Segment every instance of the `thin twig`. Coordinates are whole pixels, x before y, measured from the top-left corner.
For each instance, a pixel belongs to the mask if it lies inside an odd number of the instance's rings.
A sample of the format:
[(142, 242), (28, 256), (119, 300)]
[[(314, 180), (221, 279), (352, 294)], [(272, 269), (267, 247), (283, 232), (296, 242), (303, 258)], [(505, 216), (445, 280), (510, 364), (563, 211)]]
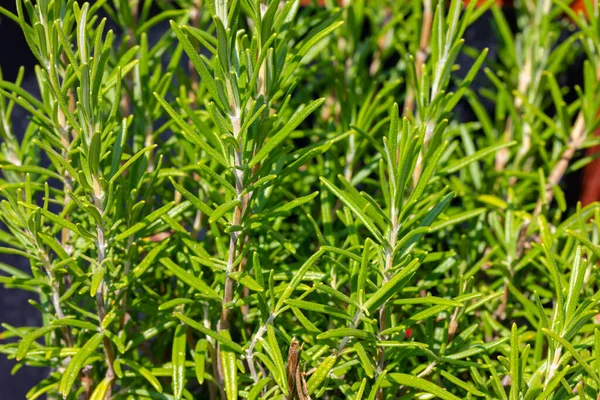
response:
[[(248, 203), (250, 198), (247, 194), (243, 194), (244, 190), (244, 172), (242, 168), (242, 154), (243, 144), (239, 142), (240, 138), (239, 135), (241, 127), (240, 114), (236, 105), (230, 115), (230, 119), (232, 123), (234, 137), (238, 142), (239, 146), (234, 155), (235, 164), (233, 168), (235, 179), (235, 186), (237, 198), (241, 201), (235, 208), (232, 222), (233, 226), (240, 226)], [(239, 252), (238, 243), (240, 232), (236, 230), (230, 233), (229, 247), (225, 275), (224, 293), (223, 298), (221, 315), (217, 327), (218, 331), (229, 329), (229, 323), (230, 313), (229, 304), (233, 299), (233, 280), (230, 275), (234, 272), (234, 262)], [(223, 372), (220, 354), (221, 346), (217, 345), (217, 366), (216, 371), (220, 390), (223, 391)]]
[(554, 376), (560, 364), (560, 360), (562, 351), (562, 347), (558, 347), (558, 348), (554, 350), (554, 355), (552, 359), (552, 361), (548, 356), (548, 369), (545, 384), (546, 385), (549, 383)]
[[(233, 272), (233, 265), (238, 252), (237, 249), (240, 232), (236, 230), (230, 233), (230, 238), (229, 247), (226, 270), (225, 284), (223, 302), (223, 307), (219, 324), (219, 330), (229, 329), (229, 316), (230, 312), (227, 304), (233, 300), (233, 281), (230, 276)], [(235, 164), (234, 168), (236, 194), (241, 203), (234, 208), (233, 226), (237, 226), (241, 225), (242, 216), (245, 211), (248, 197), (243, 195), (244, 187), (243, 181), (244, 177), (244, 173), (242, 169), (242, 149), (235, 151)], [(238, 139), (240, 128), (240, 120), (238, 112), (234, 112), (230, 117), (232, 122), (233, 127), (234, 137)]]
[[(386, 250), (384, 271), (383, 274), (383, 285), (389, 280), (388, 272), (393, 268), (394, 254), (394, 250), (397, 240), (400, 227), (398, 220), (398, 212), (394, 203), (392, 206), (391, 215), (392, 224), (388, 239), (389, 243), (389, 246)], [(379, 312), (379, 331), (381, 332), (385, 330), (387, 325), (387, 320), (386, 301), (381, 306)], [(385, 363), (385, 349), (381, 346), (378, 350), (377, 370), (380, 375), (384, 371)], [(383, 399), (383, 388), (380, 388), (377, 393), (377, 399)]]
[[(112, 396), (113, 383), (116, 376), (113, 365), (115, 358), (114, 350), (111, 342), (109, 338), (104, 335), (103, 344), (106, 362), (107, 370), (105, 374), (105, 378), (110, 381), (108, 388), (105, 395), (105, 400), (110, 400)], [(97, 257), (98, 267), (101, 267), (106, 257), (107, 245), (105, 237), (105, 227), (102, 220), (98, 225), (96, 231), (97, 238), (96, 242), (97, 248)], [(105, 301), (106, 293), (106, 285), (103, 280), (98, 288), (96, 294), (96, 302), (99, 322), (101, 325), (106, 315)], [(100, 180), (94, 177), (94, 192), (93, 196), (94, 204), (101, 217), (104, 215), (104, 199), (105, 193), (100, 183)]]
[(267, 330), (268, 325), (272, 323), (276, 315), (271, 314), (265, 323), (261, 325), (255, 336), (254, 336), (250, 345), (246, 351), (246, 360), (252, 377), (255, 383), (259, 382), (258, 381), (258, 374), (257, 374), (253, 359), (254, 353), (254, 349), (259, 340), (261, 340)]

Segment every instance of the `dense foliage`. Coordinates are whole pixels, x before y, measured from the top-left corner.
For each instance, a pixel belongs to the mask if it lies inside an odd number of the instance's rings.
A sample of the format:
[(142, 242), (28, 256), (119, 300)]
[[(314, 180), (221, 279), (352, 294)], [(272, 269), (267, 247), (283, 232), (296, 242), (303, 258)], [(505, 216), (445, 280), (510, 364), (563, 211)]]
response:
[[(0, 282), (10, 289), (34, 291), (40, 300), (30, 302), (42, 315), (43, 327), (3, 325), (0, 348), (20, 368), (48, 367), (49, 377), (33, 386), (27, 397), (80, 399), (307, 398), (392, 399), (400, 398), (597, 399), (600, 391), (600, 333), (594, 318), (600, 298), (600, 205), (568, 206), (561, 185), (564, 177), (591, 161), (577, 152), (600, 142), (591, 134), (598, 124), (600, 65), (600, 20), (597, 1), (586, 0), (587, 16), (573, 13), (562, 0), (516, 1), (517, 34), (492, 0), (475, 8), (475, 2), (357, 0), (300, 6), (300, 0), (101, 0), (87, 4), (69, 0), (17, 0), (17, 15), (0, 7), (6, 21), (19, 24), (38, 63), (35, 69), (39, 92), (30, 94), (22, 88), (23, 70), (15, 83), (0, 79), (1, 197), (0, 252), (28, 258), (29, 272), (0, 263)], [(499, 44), (497, 60), (464, 44), (464, 30), (488, 12)], [(580, 56), (586, 58), (582, 87), (568, 88), (559, 83)], [(23, 136), (14, 130), (11, 113), (16, 106), (27, 110), (30, 119)], [(477, 119), (473, 122), (460, 121), (455, 114), (457, 104), (469, 105)], [(485, 75), (491, 84), (480, 91), (470, 88), (473, 79)], [(471, 60), (456, 69), (458, 56)]]

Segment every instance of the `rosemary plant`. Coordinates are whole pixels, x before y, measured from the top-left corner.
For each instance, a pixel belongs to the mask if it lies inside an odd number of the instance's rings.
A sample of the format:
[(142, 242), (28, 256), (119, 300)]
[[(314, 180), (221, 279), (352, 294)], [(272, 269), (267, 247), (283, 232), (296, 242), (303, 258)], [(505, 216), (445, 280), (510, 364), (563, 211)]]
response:
[[(29, 260), (28, 271), (0, 262), (0, 282), (9, 290), (28, 290), (37, 296), (29, 305), (42, 315), (42, 326), (2, 326), (0, 349), (19, 368), (47, 368), (48, 378), (33, 384), (26, 398), (103, 399), (395, 399), (399, 398), (596, 399), (600, 394), (600, 329), (596, 327), (600, 292), (600, 205), (567, 204), (563, 190), (566, 177), (595, 158), (579, 156), (578, 151), (600, 143), (594, 136), (600, 105), (600, 17), (597, 0), (585, 0), (587, 14), (576, 14), (564, 0), (516, 1), (516, 35), (499, 6), (458, 0), (302, 2), (298, 0), (102, 0), (86, 4), (72, 0), (17, 0), (16, 14), (0, 6), (0, 13), (11, 23), (19, 25), (36, 60), (34, 94), (23, 89), (24, 69), (13, 83), (0, 77), (1, 252)], [(464, 44), (464, 33), (485, 13), (491, 17), (499, 46), (497, 60)], [(561, 86), (561, 78), (580, 59), (585, 57), (582, 87)], [(17, 106), (29, 114), (26, 131), (19, 132), (11, 113)], [(460, 121), (455, 110), (468, 105), (477, 120)], [(472, 65), (456, 77), (460, 54), (472, 57)], [(485, 74), (490, 87), (473, 89), (472, 80)]]

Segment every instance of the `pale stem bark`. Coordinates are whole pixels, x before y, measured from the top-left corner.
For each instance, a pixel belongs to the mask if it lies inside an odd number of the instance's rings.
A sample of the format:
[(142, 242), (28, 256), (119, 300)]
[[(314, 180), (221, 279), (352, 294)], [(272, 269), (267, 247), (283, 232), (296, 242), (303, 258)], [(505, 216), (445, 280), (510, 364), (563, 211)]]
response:
[[(53, 306), (57, 315), (58, 319), (64, 319), (65, 315), (60, 302), (60, 290), (59, 283), (55, 275), (52, 271), (52, 266), (49, 258), (47, 253), (42, 250), (44, 249), (38, 248), (38, 249), (42, 254), (42, 259), (48, 274), (50, 278), (51, 284), (51, 297)], [(73, 346), (73, 340), (70, 331), (67, 326), (63, 326), (61, 330), (63, 337), (67, 346)]]
[(548, 369), (545, 384), (547, 385), (554, 376), (559, 365), (562, 349), (562, 347), (557, 347), (559, 348), (555, 349), (553, 358), (551, 362), (550, 363), (550, 359), (548, 359), (548, 364), (549, 362)]
[[(388, 239), (389, 243), (389, 247), (386, 249), (385, 262), (383, 277), (383, 285), (389, 280), (388, 272), (393, 268), (394, 254), (394, 249), (396, 245), (399, 230), (398, 215), (395, 204), (392, 205), (391, 216), (392, 224)], [(387, 320), (386, 302), (384, 302), (379, 311), (379, 332), (385, 331)], [(381, 346), (378, 350), (377, 370), (380, 375), (384, 371), (385, 363), (385, 350)], [(383, 388), (380, 388), (377, 393), (377, 399), (383, 399)]]
[(267, 330), (268, 325), (272, 323), (276, 315), (271, 314), (265, 323), (262, 325), (260, 327), (246, 351), (246, 359), (250, 372), (252, 378), (255, 383), (259, 382), (258, 381), (258, 375), (253, 361), (254, 349), (258, 341), (261, 340)]
[[(116, 376), (113, 365), (115, 358), (114, 350), (111, 342), (109, 338), (104, 335), (103, 342), (103, 346), (105, 355), (107, 370), (104, 377), (110, 381), (108, 388), (105, 395), (105, 400), (110, 400), (112, 396), (113, 383)], [(97, 257), (98, 267), (101, 267), (105, 260), (106, 256), (107, 245), (105, 237), (105, 228), (103, 220), (96, 228), (97, 241), (96, 243), (98, 256)], [(100, 325), (106, 316), (105, 300), (106, 290), (106, 283), (102, 281), (96, 293), (96, 302)], [(94, 185), (94, 192), (93, 196), (94, 204), (102, 218), (105, 210), (103, 204), (105, 193), (100, 184), (100, 180), (95, 177), (96, 181)], [(101, 326), (100, 329), (103, 330)]]
[[(240, 113), (236, 106), (233, 106), (230, 118), (232, 124), (234, 137), (238, 142), (238, 149), (235, 150), (233, 172), (234, 170), (236, 195), (240, 202), (235, 208), (232, 224), (234, 226), (239, 226), (242, 222), (242, 218), (249, 200), (248, 194), (243, 195), (244, 187), (243, 181), (244, 177), (242, 157), (243, 145), (239, 140), (239, 135), (241, 127)], [(230, 235), (229, 247), (225, 275), (224, 293), (223, 298), (221, 315), (218, 323), (217, 330), (220, 331), (229, 329), (229, 323), (230, 313), (229, 304), (233, 299), (233, 281), (230, 275), (234, 272), (234, 263), (238, 253), (238, 243), (240, 231), (232, 231)], [(220, 354), (220, 346), (217, 344), (217, 373), (219, 385), (219, 389), (223, 392), (223, 373)]]
[[(233, 300), (233, 282), (230, 275), (233, 271), (233, 264), (237, 255), (237, 250), (239, 235), (239, 231), (230, 232), (230, 238), (229, 247), (226, 270), (223, 304), (221, 316), (219, 323), (219, 330), (225, 329), (229, 329), (229, 316), (230, 312), (227, 304)], [(244, 174), (242, 167), (242, 150), (243, 146), (239, 142), (239, 149), (235, 151), (234, 157), (235, 161), (234, 169), (236, 195), (240, 201), (239, 205), (235, 207), (234, 214), (232, 222), (233, 226), (240, 226), (242, 217), (246, 207), (247, 196), (243, 196), (244, 186), (243, 182)], [(236, 108), (230, 117), (233, 128), (234, 137), (238, 139), (241, 123), (239, 113)]]

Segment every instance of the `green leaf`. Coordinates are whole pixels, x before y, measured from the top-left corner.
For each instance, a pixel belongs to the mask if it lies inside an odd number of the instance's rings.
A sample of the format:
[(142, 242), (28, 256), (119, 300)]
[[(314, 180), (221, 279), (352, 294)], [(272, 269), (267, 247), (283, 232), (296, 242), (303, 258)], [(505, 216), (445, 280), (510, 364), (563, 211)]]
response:
[(169, 238), (159, 243), (161, 244), (152, 248), (152, 249), (146, 256), (132, 271), (135, 278), (141, 277), (153, 263), (159, 254), (166, 248), (169, 243)]
[(100, 132), (95, 132), (92, 137), (89, 150), (88, 159), (91, 171), (96, 175), (98, 175), (100, 170), (101, 150), (101, 136)]
[[(153, 375), (151, 371), (134, 361), (126, 359), (120, 358), (120, 362), (126, 365), (139, 374), (145, 378), (153, 387), (157, 392), (162, 393), (163, 389), (161, 384), (159, 380)], [(176, 366), (173, 362), (174, 369), (173, 367), (173, 375), (175, 375)], [(173, 348), (175, 346), (175, 342), (174, 344)]]
[(556, 294), (557, 307), (556, 305), (557, 312), (554, 318), (559, 325), (564, 327), (564, 295), (561, 289), (562, 287), (562, 283), (560, 278), (561, 274), (555, 262), (554, 258), (552, 254), (547, 247), (542, 244), (541, 246), (545, 254), (546, 258), (546, 264), (549, 270), (553, 283)]
[(362, 397), (364, 393), (367, 383), (367, 379), (365, 378), (364, 377), (354, 400), (362, 400)]
[(197, 277), (175, 264), (171, 259), (166, 258), (162, 258), (158, 261), (170, 271), (178, 278), (184, 283), (199, 291), (199, 292), (208, 297), (219, 299), (221, 298), (216, 291), (209, 286), (201, 279)]
[(91, 337), (77, 352), (68, 365), (63, 374), (59, 386), (59, 392), (66, 398), (79, 375), (80, 370), (84, 365), (86, 361), (101, 343), (104, 337), (104, 333), (100, 332)]
[(362, 368), (369, 378), (373, 378), (375, 370), (372, 363), (372, 359), (366, 352), (364, 348), (361, 343), (357, 341), (353, 346), (359, 358)]
[(584, 370), (588, 373), (591, 378), (600, 386), (600, 378), (587, 362), (585, 360), (583, 356), (577, 351), (573, 345), (559, 335), (549, 329), (541, 328), (545, 335), (557, 342), (567, 350)]
[(176, 183), (174, 179), (169, 178), (172, 184), (177, 191), (182, 194), (184, 198), (185, 198), (192, 203), (192, 205), (202, 212), (210, 217), (214, 211), (210, 207), (203, 202), (197, 197), (187, 190), (182, 186)]
[(388, 375), (391, 380), (398, 384), (411, 387), (422, 390), (444, 400), (460, 400), (460, 398), (454, 395), (440, 387), (424, 379), (414, 376), (402, 373), (389, 373)]
[(476, 217), (483, 214), (487, 211), (485, 208), (478, 208), (476, 209), (467, 211), (450, 216), (447, 218), (439, 220), (431, 226), (431, 232), (435, 232), (453, 225), (455, 225), (468, 220)]
[(451, 174), (456, 172), (462, 169), (472, 163), (484, 158), (489, 155), (494, 154), (499, 150), (505, 148), (511, 147), (517, 144), (517, 141), (512, 141), (503, 143), (487, 147), (483, 149), (479, 150), (472, 154), (468, 156), (454, 162), (450, 165), (442, 170), (440, 173), (447, 174)]
[(93, 266), (92, 269), (93, 269), (90, 287), (90, 296), (95, 296), (97, 293), (100, 286), (103, 282), (105, 273), (106, 271), (104, 267), (100, 266)]
[(32, 142), (45, 151), (48, 155), (51, 160), (55, 161), (59, 164), (73, 177), (78, 176), (76, 169), (66, 160), (50, 146), (43, 142), (37, 139), (33, 139)]
[(299, 308), (295, 307), (291, 307), (292, 312), (301, 324), (308, 332), (315, 333), (321, 333), (321, 331), (305, 316)]
[(188, 123), (184, 121), (182, 117), (178, 114), (174, 110), (158, 93), (154, 93), (155, 96), (159, 103), (182, 130), (185, 137), (191, 142), (196, 144), (210, 156), (222, 165), (227, 167), (228, 164), (224, 157), (214, 149), (196, 133)]
[(283, 128), (269, 139), (259, 150), (249, 163), (249, 167), (253, 167), (263, 160), (266, 157), (298, 127), (310, 114), (324, 103), (325, 97), (312, 102), (307, 106), (303, 108), (299, 111), (285, 124)]
[(282, 307), (284, 303), (294, 291), (300, 283), (304, 276), (308, 271), (308, 270), (321, 256), (324, 252), (323, 250), (319, 250), (308, 259), (294, 274), (292, 279), (289, 284), (281, 295), (274, 309), (275, 313)]
[(1, 247), (0, 248), (0, 254), (16, 255), (32, 259), (36, 259), (39, 258), (35, 256), (26, 252), (11, 248)]
[(317, 340), (324, 340), (332, 338), (345, 337), (352, 337), (366, 339), (373, 337), (369, 333), (363, 330), (356, 329), (350, 328), (335, 328), (337, 329), (332, 329), (322, 333), (317, 336)]
[(511, 338), (508, 337), (504, 337), (497, 340), (490, 342), (481, 344), (477, 343), (471, 346), (466, 349), (453, 354), (447, 355), (444, 357), (450, 360), (460, 360), (464, 358), (470, 357), (474, 355), (490, 351), (506, 342)]
[[(221, 347), (220, 355), (223, 372), (223, 376), (225, 392), (228, 400), (236, 400), (238, 397), (238, 378), (236, 361), (236, 357), (235, 353), (224, 347)], [(230, 337), (228, 331), (222, 331), (223, 336), (229, 339)]]
[(381, 244), (387, 243), (382, 234), (372, 221), (372, 220), (349, 195), (342, 191), (325, 178), (321, 177), (320, 179), (322, 183), (326, 185), (326, 187), (348, 207), (352, 210), (352, 211), (361, 221), (365, 226), (373, 235), (377, 241)]
[(176, 400), (181, 400), (183, 391), (185, 384), (185, 370), (186, 348), (186, 328), (184, 324), (180, 324), (175, 328), (172, 347), (172, 381), (173, 393)]
[(287, 213), (293, 209), (301, 205), (310, 202), (320, 193), (317, 191), (309, 195), (297, 198), (273, 210), (273, 214), (283, 213)]
[(455, 300), (448, 299), (432, 296), (427, 296), (423, 297), (399, 299), (393, 301), (393, 305), (406, 305), (413, 304), (417, 305), (422, 304), (427, 304), (444, 305), (452, 307), (460, 307), (464, 304)]
[(325, 284), (318, 283), (313, 286), (317, 291), (321, 291), (326, 293), (330, 295), (336, 299), (344, 303), (350, 304), (356, 307), (360, 307), (360, 305), (349, 297), (338, 290), (335, 289), (330, 286)]
[(220, 103), (219, 95), (218, 95), (215, 82), (213, 77), (211, 74), (195, 48), (184, 33), (181, 30), (174, 21), (170, 21), (171, 26), (186, 53), (190, 58), (190, 60), (199, 74), (203, 83), (211, 95), (214, 101)]
[(443, 142), (434, 152), (429, 159), (424, 160), (426, 166), (417, 183), (413, 191), (406, 202), (406, 204), (410, 204), (414, 201), (420, 199), (425, 189), (429, 184), (430, 180), (434, 173), (439, 161), (441, 158), (448, 145), (448, 142)]
[(33, 205), (22, 202), (19, 202), (18, 204), (33, 210), (35, 211), (39, 210), (42, 215), (51, 221), (59, 225), (64, 228), (76, 233), (79, 232), (77, 226), (68, 220), (53, 213), (43, 208), (40, 208)]
[(369, 239), (367, 239), (364, 244), (362, 257), (360, 263), (359, 271), (357, 281), (357, 293), (359, 297), (359, 302), (363, 303), (364, 301), (365, 291), (367, 279), (369, 271), (370, 258), (370, 252), (371, 246), (375, 244)]
[(566, 229), (565, 232), (566, 233), (576, 239), (589, 249), (599, 260), (600, 258), (600, 247), (594, 244), (588, 239), (583, 235), (576, 232), (570, 229)]
[(307, 41), (302, 46), (297, 53), (297, 57), (301, 58), (309, 52), (319, 42), (326, 37), (335, 30), (342, 26), (346, 22), (342, 21), (338, 21), (330, 25), (319, 31)]
[(256, 400), (260, 395), (263, 389), (270, 382), (270, 378), (261, 378), (256, 384), (252, 385), (252, 389), (248, 392), (248, 396), (247, 399), (250, 400)]
[(267, 324), (267, 341), (269, 349), (269, 353), (274, 363), (274, 365), (277, 370), (277, 376), (280, 378), (275, 380), (277, 380), (281, 390), (283, 391), (285, 395), (289, 394), (287, 388), (285, 377), (286, 377), (286, 368), (281, 350), (275, 334), (275, 329), (272, 324)]
[(175, 202), (170, 202), (145, 217), (139, 222), (135, 224), (131, 227), (114, 238), (115, 241), (119, 241), (125, 239), (143, 229), (161, 217), (168, 212), (175, 206)]
[(201, 386), (204, 382), (206, 358), (208, 350), (209, 344), (208, 340), (204, 339), (197, 340), (196, 346), (194, 352), (194, 359), (195, 371), (198, 382)]
[(204, 334), (211, 337), (223, 345), (228, 347), (238, 353), (243, 353), (243, 350), (241, 346), (234, 342), (229, 338), (208, 328), (201, 324), (178, 312), (175, 312), (173, 315), (192, 328), (195, 329)]
[(513, 400), (517, 400), (521, 391), (521, 383), (522, 379), (520, 366), (519, 355), (518, 338), (517, 325), (513, 322), (511, 330), (511, 338), (510, 361), (510, 367), (511, 385), (510, 390), (509, 399)]
[(330, 355), (318, 365), (317, 369), (313, 373), (307, 383), (307, 389), (309, 394), (313, 394), (319, 387), (327, 377), (337, 361), (337, 355)]
[(330, 315), (347, 320), (351, 319), (346, 312), (330, 306), (318, 303), (303, 300), (289, 299), (284, 302), (290, 306), (311, 311), (318, 313), (326, 314)]
[(570, 370), (571, 366), (567, 365), (559, 372), (554, 375), (551, 380), (547, 383), (543, 389), (542, 393), (535, 400), (544, 400), (552, 395), (558, 386), (562, 383), (564, 378)]
[(445, 378), (454, 384), (464, 389), (469, 393), (475, 396), (481, 397), (485, 397), (487, 395), (480, 391), (471, 384), (460, 379), (452, 375), (448, 372), (442, 369), (438, 372)]
[(23, 360), (27, 354), (32, 343), (37, 339), (57, 328), (59, 326), (53, 325), (48, 325), (37, 329), (27, 334), (20, 342), (17, 350), (16, 357), (17, 361)]
[(377, 309), (390, 298), (401, 290), (416, 271), (420, 267), (420, 263), (418, 259), (415, 259), (390, 279), (380, 288), (364, 303), (364, 307), (371, 312), (376, 309)]
[(251, 290), (258, 292), (263, 292), (264, 288), (255, 281), (251, 276), (246, 273), (239, 271), (230, 274), (231, 279), (232, 279)]
[(211, 224), (219, 220), (223, 215), (231, 210), (240, 204), (242, 202), (238, 199), (233, 199), (235, 200), (232, 200), (222, 204), (214, 210), (209, 219), (209, 223)]
[(388, 372), (387, 370), (384, 370), (377, 378), (375, 382), (371, 388), (371, 390), (368, 397), (368, 400), (375, 400), (375, 399), (380, 388), (384, 381), (386, 381)]
[(70, 318), (64, 318), (51, 321), (51, 325), (56, 326), (70, 326), (82, 329), (86, 329), (90, 331), (94, 332), (98, 330), (97, 326), (89, 322)]
[(114, 174), (108, 181), (108, 185), (113, 184), (118, 177), (124, 173), (132, 164), (138, 160), (141, 156), (157, 147), (157, 145), (153, 144), (144, 148), (139, 151), (133, 156), (126, 161)]
[(412, 315), (407, 319), (401, 323), (387, 329), (381, 332), (380, 331), (380, 335), (390, 335), (390, 334), (403, 331), (410, 326), (431, 317), (435, 316), (439, 314), (451, 306), (444, 304), (442, 305), (437, 305), (418, 312)]
[(90, 397), (90, 400), (104, 400), (109, 387), (111, 387), (113, 380), (113, 379), (106, 377), (96, 386)]
[(575, 256), (573, 263), (573, 268), (571, 272), (571, 277), (565, 305), (565, 321), (567, 325), (571, 322), (575, 314), (575, 311), (579, 302), (580, 295), (584, 280), (587, 263), (586, 261), (582, 260), (582, 254), (581, 247), (577, 246)]

